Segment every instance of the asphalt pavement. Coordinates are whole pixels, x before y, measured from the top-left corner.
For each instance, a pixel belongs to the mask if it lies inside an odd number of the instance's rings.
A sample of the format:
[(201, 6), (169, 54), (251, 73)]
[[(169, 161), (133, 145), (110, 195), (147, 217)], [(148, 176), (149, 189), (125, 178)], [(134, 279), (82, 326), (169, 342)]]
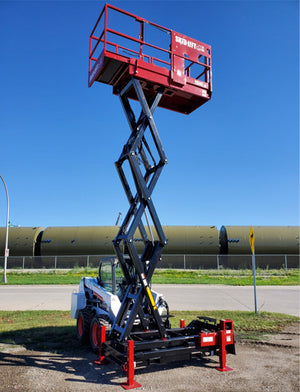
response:
[[(162, 294), (167, 301), (171, 310), (237, 310), (254, 311), (254, 290), (252, 286), (201, 285), (176, 285), (174, 284), (162, 285), (153, 284), (152, 289)], [(0, 285), (0, 310), (70, 310), (72, 292), (78, 290), (78, 285)], [(257, 286), (257, 305), (258, 311), (266, 311), (284, 313), (300, 317), (300, 286)]]

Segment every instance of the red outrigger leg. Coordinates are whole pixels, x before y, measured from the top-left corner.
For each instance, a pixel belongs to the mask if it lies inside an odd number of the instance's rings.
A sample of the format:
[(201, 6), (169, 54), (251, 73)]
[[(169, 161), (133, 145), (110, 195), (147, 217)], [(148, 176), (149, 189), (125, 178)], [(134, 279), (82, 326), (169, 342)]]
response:
[(94, 361), (95, 364), (99, 365), (106, 364), (109, 362), (105, 357), (103, 354), (103, 344), (105, 343), (106, 339), (106, 328), (105, 326), (101, 326), (100, 329), (100, 334), (99, 351), (99, 359)]
[(126, 390), (128, 390), (136, 388), (141, 387), (141, 384), (140, 384), (134, 380), (134, 369), (135, 365), (134, 360), (134, 341), (132, 340), (128, 340), (127, 343), (127, 362), (125, 366), (124, 367), (127, 373), (127, 381), (126, 383), (122, 383), (121, 386)]
[(222, 372), (234, 370), (231, 368), (226, 366), (226, 355), (227, 353), (226, 348), (226, 344), (232, 344), (233, 342), (233, 322), (230, 320), (220, 320), (220, 329), (221, 329), (218, 334), (219, 336), (219, 357), (220, 365), (216, 368), (217, 370)]

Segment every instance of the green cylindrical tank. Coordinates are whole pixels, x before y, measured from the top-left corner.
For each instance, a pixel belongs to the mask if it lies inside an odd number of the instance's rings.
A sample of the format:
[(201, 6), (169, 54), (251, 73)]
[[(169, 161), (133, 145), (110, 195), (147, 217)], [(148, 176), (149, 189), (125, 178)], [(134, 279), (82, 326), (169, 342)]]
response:
[[(299, 226), (253, 226), (253, 229), (255, 237), (255, 254), (299, 254), (299, 248), (300, 244), (299, 239)], [(220, 233), (220, 245), (221, 253), (226, 254), (251, 254), (251, 250), (249, 242), (250, 226), (222, 226)]]
[(168, 245), (163, 249), (163, 254), (219, 254), (219, 235), (216, 226), (163, 226), (163, 228), (165, 235), (168, 240)]
[[(106, 255), (114, 254), (112, 242), (118, 233), (119, 227), (115, 226), (98, 226), (84, 227), (48, 227), (43, 231), (43, 227), (27, 227), (9, 228), (9, 241), (10, 256), (84, 255)], [(169, 244), (163, 249), (163, 254), (168, 255), (173, 254), (233, 254), (251, 254), (249, 240), (250, 226), (222, 226), (219, 233), (215, 226), (163, 226), (164, 232)], [(299, 254), (299, 227), (291, 226), (254, 226), (255, 242), (255, 254)], [(133, 237), (138, 253), (143, 251), (143, 243), (138, 230)], [(1, 227), (0, 232), (0, 255), (4, 253), (5, 235), (5, 227)], [(158, 239), (153, 228), (152, 228), (154, 238)], [(151, 238), (148, 228), (146, 228), (150, 240)]]
[[(118, 233), (119, 227), (115, 226), (93, 226), (89, 227), (49, 227), (45, 229), (41, 241), (41, 255), (73, 255), (114, 254), (112, 242)], [(219, 244), (218, 229), (214, 226), (163, 226), (164, 232), (169, 244), (163, 250), (163, 254), (217, 254), (219, 251)], [(143, 251), (143, 244), (138, 230), (134, 236), (134, 241), (138, 252)], [(156, 240), (154, 229), (152, 228), (154, 237)], [(147, 229), (149, 240), (151, 237)]]
[(41, 241), (41, 253), (43, 256), (52, 255), (91, 255), (96, 254), (100, 255), (102, 254), (106, 255), (114, 254), (114, 251), (112, 241), (117, 235), (119, 228), (116, 226), (90, 226), (88, 227), (83, 226), (79, 227), (47, 227), (44, 231)]
[[(10, 227), (8, 233), (8, 247), (10, 251), (9, 256), (34, 256), (39, 251), (36, 249), (39, 245), (40, 237), (43, 231), (43, 227)], [(5, 243), (6, 229), (5, 227), (0, 227), (0, 255), (4, 254)]]

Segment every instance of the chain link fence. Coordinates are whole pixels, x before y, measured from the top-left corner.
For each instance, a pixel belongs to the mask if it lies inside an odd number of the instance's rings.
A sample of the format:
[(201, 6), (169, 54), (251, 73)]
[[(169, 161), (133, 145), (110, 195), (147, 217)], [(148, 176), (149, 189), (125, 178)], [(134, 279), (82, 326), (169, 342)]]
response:
[[(252, 255), (201, 255), (191, 254), (181, 255), (173, 255), (163, 255), (161, 260), (158, 264), (157, 268), (180, 269), (218, 269), (222, 268), (229, 269), (252, 269)], [(77, 256), (12, 256), (8, 257), (7, 264), (7, 269), (68, 269), (85, 267), (96, 268), (99, 266), (99, 262), (102, 257), (110, 256), (112, 255), (79, 255)], [(300, 259), (299, 255), (289, 255), (278, 254), (274, 255), (255, 255), (256, 267), (264, 269), (295, 268), (299, 268), (300, 264)], [(0, 269), (4, 267), (4, 257), (0, 257)]]

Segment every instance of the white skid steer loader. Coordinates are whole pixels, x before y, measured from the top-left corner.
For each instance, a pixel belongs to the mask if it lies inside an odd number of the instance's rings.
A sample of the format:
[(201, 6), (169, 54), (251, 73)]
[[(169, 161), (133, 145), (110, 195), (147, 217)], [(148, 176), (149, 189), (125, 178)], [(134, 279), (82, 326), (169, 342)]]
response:
[[(127, 291), (127, 284), (117, 259), (113, 257), (105, 257), (100, 260), (98, 276), (96, 278), (90, 277), (83, 277), (80, 282), (78, 292), (73, 292), (71, 302), (71, 317), (77, 320), (77, 337), (81, 343), (90, 343), (93, 351), (97, 352), (99, 342), (100, 326), (105, 325), (107, 333), (107, 337), (109, 340), (109, 332), (122, 305), (122, 301)], [(165, 322), (166, 328), (169, 328), (169, 310), (168, 305), (161, 294), (151, 290), (153, 298), (161, 316)], [(132, 327), (136, 330), (141, 329), (141, 323), (138, 315)], [(145, 303), (144, 313), (146, 314), (150, 311)], [(147, 326), (150, 330), (151, 325)]]

